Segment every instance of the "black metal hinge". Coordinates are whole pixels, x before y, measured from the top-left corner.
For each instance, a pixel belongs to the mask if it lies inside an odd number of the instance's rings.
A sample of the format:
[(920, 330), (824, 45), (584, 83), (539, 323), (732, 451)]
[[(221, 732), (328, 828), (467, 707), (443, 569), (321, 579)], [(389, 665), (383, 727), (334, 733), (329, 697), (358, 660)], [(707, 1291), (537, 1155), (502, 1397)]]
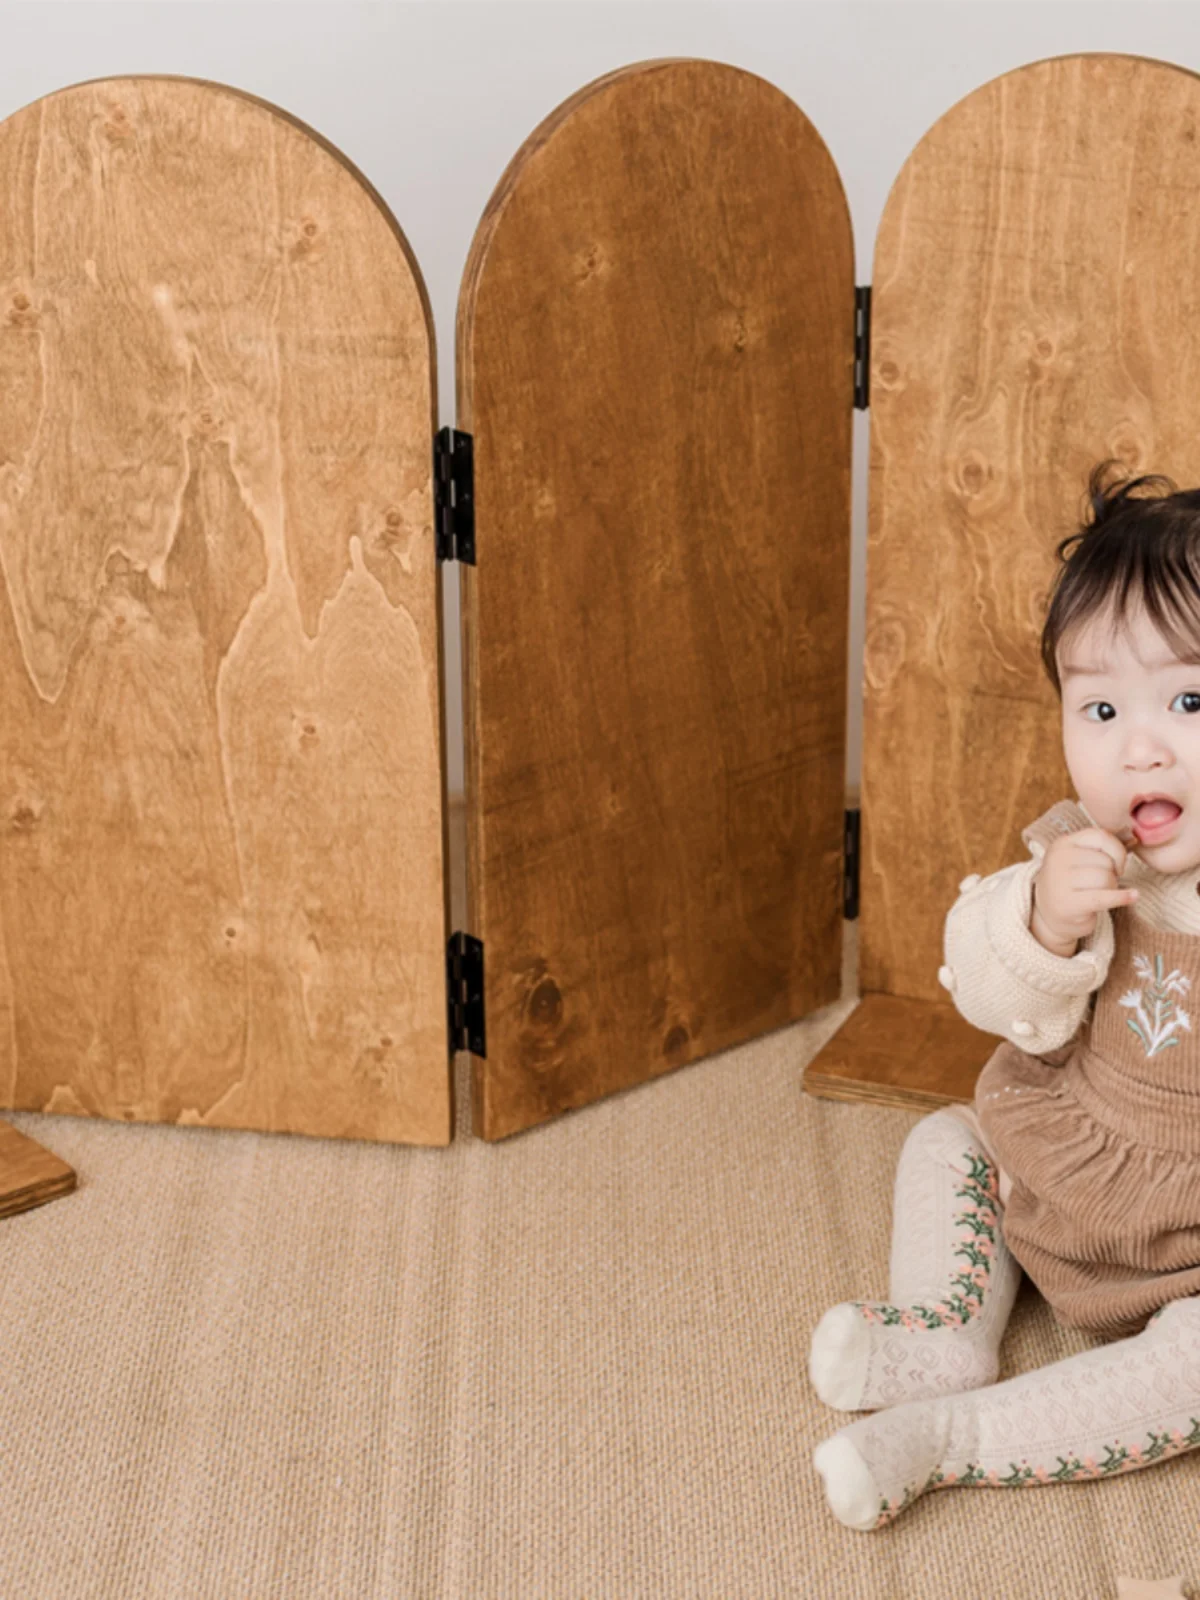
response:
[(854, 382), (854, 409), (868, 409), (869, 400), (870, 327), (871, 286), (858, 286), (855, 290)]
[(480, 1057), (486, 1057), (483, 942), (457, 930), (448, 941), (446, 962), (449, 1041), (450, 1051), (467, 1050)]
[(861, 810), (857, 808), (844, 810), (844, 905), (843, 914), (846, 919), (853, 920), (858, 916), (859, 889), (860, 827)]
[(434, 444), (434, 496), (437, 554), (438, 560), (456, 560), (475, 565), (475, 532), (473, 502), (473, 443), (471, 435), (446, 426), (436, 434)]

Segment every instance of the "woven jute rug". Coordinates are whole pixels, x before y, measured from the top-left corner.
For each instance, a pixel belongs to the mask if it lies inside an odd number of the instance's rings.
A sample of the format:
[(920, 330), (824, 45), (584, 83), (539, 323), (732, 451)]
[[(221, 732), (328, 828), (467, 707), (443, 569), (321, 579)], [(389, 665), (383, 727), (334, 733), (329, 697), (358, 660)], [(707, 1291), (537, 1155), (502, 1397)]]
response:
[[(814, 1397), (805, 1372), (810, 1329), (835, 1300), (885, 1295), (896, 1158), (918, 1113), (814, 1099), (801, 1091), (802, 1068), (853, 1007), (854, 927), (848, 927), (844, 999), (797, 1025), (493, 1146), (472, 1137), (462, 1057), (457, 1136), (450, 1149), (434, 1150), (13, 1114), (11, 1119), (78, 1169), (76, 1193), (0, 1224), (0, 1596), (5, 1600), (429, 1600), (901, 1596), (1017, 1600), (1116, 1600), (1119, 1574), (1153, 1580), (1183, 1574), (1185, 1594), (1200, 1590), (1200, 1451), (1104, 1482), (931, 1492), (886, 1530), (847, 1531), (829, 1513), (809, 1455), (845, 1419)], [(1001, 1379), (1092, 1344), (1059, 1328), (1026, 1280), (1005, 1339)]]

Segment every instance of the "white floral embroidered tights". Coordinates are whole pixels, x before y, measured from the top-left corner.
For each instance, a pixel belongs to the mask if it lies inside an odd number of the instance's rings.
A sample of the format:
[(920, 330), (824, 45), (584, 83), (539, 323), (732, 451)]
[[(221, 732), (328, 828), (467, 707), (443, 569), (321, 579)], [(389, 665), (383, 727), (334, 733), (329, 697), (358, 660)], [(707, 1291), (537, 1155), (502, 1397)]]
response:
[(898, 1167), (892, 1262), (892, 1305), (850, 1302), (829, 1311), (814, 1332), (809, 1372), (822, 1399), (843, 1409), (880, 1408), (824, 1439), (812, 1456), (834, 1514), (847, 1526), (866, 1531), (886, 1526), (927, 1490), (955, 1486), (1022, 1487), (1109, 1476), (1149, 1465), (1200, 1446), (1200, 1297), (1174, 1301), (1155, 1314), (1141, 1332), (996, 1385), (996, 1354), (1021, 1274), (1003, 1244), (995, 1168), (963, 1122), (941, 1111), (915, 1125)]

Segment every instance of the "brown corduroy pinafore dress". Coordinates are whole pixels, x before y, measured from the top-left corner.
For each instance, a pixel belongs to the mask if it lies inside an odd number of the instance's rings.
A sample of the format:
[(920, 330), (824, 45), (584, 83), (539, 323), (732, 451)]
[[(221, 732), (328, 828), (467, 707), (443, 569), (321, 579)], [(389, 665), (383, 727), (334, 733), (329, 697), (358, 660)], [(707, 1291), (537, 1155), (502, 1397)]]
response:
[(1172, 1300), (1200, 1294), (1200, 1030), (1193, 1029), (1189, 1006), (1193, 994), (1200, 996), (1200, 935), (1159, 930), (1145, 921), (1130, 906), (1113, 909), (1114, 951), (1107, 976), (1073, 1041), (1038, 1057), (1005, 1041), (992, 1055), (977, 1080), (974, 1109), (995, 1157), (1013, 1182), (1001, 1226), (1011, 1252), (1052, 1307), (1058, 1322), (1115, 1338), (1137, 1333), (1156, 1310)]

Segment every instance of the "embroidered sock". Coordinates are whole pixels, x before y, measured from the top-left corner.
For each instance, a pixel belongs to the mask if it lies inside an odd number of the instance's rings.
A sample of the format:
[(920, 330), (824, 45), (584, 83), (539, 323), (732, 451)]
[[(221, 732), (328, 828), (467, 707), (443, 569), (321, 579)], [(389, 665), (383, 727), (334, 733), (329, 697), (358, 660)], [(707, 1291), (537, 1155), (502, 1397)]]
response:
[(897, 1167), (893, 1206), (890, 1303), (846, 1302), (829, 1309), (813, 1331), (809, 1358), (809, 1376), (820, 1399), (842, 1410), (873, 1410), (928, 1395), (962, 1392), (994, 1382), (999, 1368), (999, 1347), (1020, 1282), (1021, 1270), (1004, 1243), (997, 1168), (960, 1116), (945, 1108), (918, 1121), (907, 1136)]
[(848, 1424), (817, 1447), (812, 1460), (824, 1483), (830, 1507), (846, 1526), (865, 1531), (887, 1525), (926, 1490), (952, 1486), (1019, 1487), (1112, 1476), (1200, 1446), (1200, 1296), (1173, 1301), (1156, 1313), (1140, 1334), (1092, 1349), (977, 1392), (909, 1402)]

